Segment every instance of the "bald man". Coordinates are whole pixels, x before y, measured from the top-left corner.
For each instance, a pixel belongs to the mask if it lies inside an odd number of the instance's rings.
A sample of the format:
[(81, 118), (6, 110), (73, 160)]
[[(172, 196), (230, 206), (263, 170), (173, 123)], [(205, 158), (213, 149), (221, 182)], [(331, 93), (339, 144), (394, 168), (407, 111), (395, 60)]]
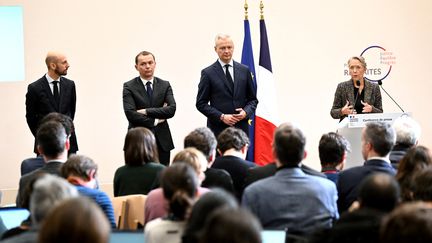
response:
[[(26, 96), (26, 117), (27, 123), (33, 135), (35, 136), (41, 120), (46, 114), (53, 112), (57, 112), (65, 115), (69, 117), (73, 120), (75, 115), (76, 103), (76, 92), (75, 85), (73, 81), (64, 77), (67, 73), (68, 69), (70, 66), (66, 57), (64, 54), (57, 52), (48, 52), (45, 61), (48, 70), (46, 74), (36, 81), (28, 85), (28, 88)], [(70, 139), (70, 148), (69, 153), (75, 153), (78, 151), (78, 147), (74, 129), (73, 130)], [(34, 151), (37, 155), (36, 144), (35, 142)]]

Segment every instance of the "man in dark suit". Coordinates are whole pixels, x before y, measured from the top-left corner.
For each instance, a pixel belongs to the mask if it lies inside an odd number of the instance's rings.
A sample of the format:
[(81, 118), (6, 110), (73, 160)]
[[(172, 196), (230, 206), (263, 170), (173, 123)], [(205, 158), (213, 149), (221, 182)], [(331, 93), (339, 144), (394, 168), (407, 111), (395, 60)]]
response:
[(153, 76), (156, 65), (155, 57), (151, 52), (143, 51), (138, 54), (135, 59), (135, 68), (141, 75), (125, 83), (123, 87), (123, 106), (125, 114), (129, 122), (129, 129), (135, 127), (145, 127), (151, 130), (155, 135), (158, 148), (159, 160), (163, 165), (169, 165), (170, 157), (170, 152), (174, 147), (173, 141), (167, 120), (175, 115), (176, 105), (172, 89), (169, 82)]
[[(64, 77), (67, 73), (68, 69), (70, 66), (65, 55), (57, 52), (49, 52), (45, 60), (48, 70), (48, 71), (42, 78), (28, 85), (28, 88), (26, 96), (26, 117), (27, 123), (33, 135), (36, 137), (36, 133), (41, 120), (46, 114), (53, 112), (57, 112), (65, 115), (69, 117), (73, 120), (75, 115), (76, 105), (76, 89), (73, 81)], [(71, 133), (70, 142), (70, 153), (77, 153), (78, 147), (74, 129)], [(38, 154), (36, 142), (33, 151)]]
[(42, 156), (45, 162), (44, 166), (21, 177), (19, 183), (18, 194), (16, 200), (17, 207), (23, 207), (25, 202), (29, 197), (28, 193), (30, 192), (29, 188), (29, 184), (37, 178), (40, 174), (45, 173), (52, 174), (60, 176), (60, 169), (62, 165), (67, 159), (68, 151), (70, 147), (69, 139), (67, 135), (64, 127), (61, 123), (54, 121), (49, 121), (44, 123), (38, 128), (37, 135), (37, 149)]
[(201, 75), (196, 102), (196, 106), (199, 111), (207, 117), (207, 125), (214, 133), (216, 138), (222, 130), (230, 126), (234, 126), (241, 129), (247, 134), (249, 134), (248, 118), (254, 113), (258, 103), (251, 73), (247, 66), (234, 61), (232, 57), (234, 46), (232, 39), (227, 35), (218, 35), (215, 40), (215, 50), (219, 57), (217, 61), (208, 67), (202, 70)]
[(371, 122), (366, 124), (366, 126), (362, 131), (362, 154), (365, 160), (364, 165), (355, 167), (342, 171), (339, 175), (339, 179), (337, 184), (338, 194), (338, 208), (341, 213), (349, 209), (351, 205), (358, 197), (358, 188), (363, 179), (370, 175), (370, 174), (379, 172), (388, 174), (393, 176), (397, 173), (392, 166), (389, 159), (389, 154), (395, 144), (396, 136), (394, 129), (390, 124), (381, 122)]

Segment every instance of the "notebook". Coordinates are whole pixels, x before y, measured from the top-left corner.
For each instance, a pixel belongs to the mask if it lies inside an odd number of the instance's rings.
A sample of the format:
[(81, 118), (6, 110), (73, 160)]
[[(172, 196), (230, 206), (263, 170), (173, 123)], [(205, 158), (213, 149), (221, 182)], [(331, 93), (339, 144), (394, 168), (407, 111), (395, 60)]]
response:
[(9, 229), (16, 227), (20, 225), (22, 221), (26, 220), (29, 216), (30, 214), (28, 210), (23, 208), (13, 207), (0, 207), (0, 216), (6, 228)]

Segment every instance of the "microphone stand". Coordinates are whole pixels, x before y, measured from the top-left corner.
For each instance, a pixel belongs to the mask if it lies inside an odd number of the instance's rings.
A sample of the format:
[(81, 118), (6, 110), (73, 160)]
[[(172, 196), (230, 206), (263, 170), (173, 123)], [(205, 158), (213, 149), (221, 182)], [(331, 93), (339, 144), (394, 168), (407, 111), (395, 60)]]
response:
[(382, 80), (378, 80), (378, 83), (382, 90), (386, 93), (388, 97), (390, 97), (392, 101), (396, 104), (403, 113), (405, 113), (403, 109), (401, 107), (392, 97), (383, 87), (382, 84)]

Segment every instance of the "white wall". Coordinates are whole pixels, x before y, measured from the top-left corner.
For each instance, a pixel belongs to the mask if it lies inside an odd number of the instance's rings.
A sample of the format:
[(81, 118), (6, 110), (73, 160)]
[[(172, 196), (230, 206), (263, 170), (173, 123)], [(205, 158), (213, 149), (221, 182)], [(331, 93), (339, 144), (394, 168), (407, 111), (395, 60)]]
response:
[[(122, 147), (127, 124), (122, 108), (122, 84), (137, 75), (134, 65), (134, 57), (140, 50), (150, 50), (156, 55), (157, 65), (156, 75), (171, 81), (178, 107), (175, 117), (169, 121), (177, 150), (182, 148), (182, 139), (190, 131), (199, 126), (205, 126), (205, 119), (195, 108), (195, 98), (201, 69), (217, 60), (212, 46), (215, 34), (221, 32), (231, 34), (236, 42), (235, 60), (240, 60), (243, 36), (243, 1), (237, 0), (204, 1), (200, 0), (165, 1), (127, 0), (122, 1), (80, 0), (40, 0), (36, 1), (14, 0), (1, 0), (0, 5), (22, 5), (24, 9), (25, 61), (26, 71), (24, 81), (0, 84), (0, 153), (2, 157), (0, 175), (0, 189), (16, 188), (19, 180), (19, 166), (22, 159), (32, 156), (33, 139), (25, 120), (25, 95), (27, 85), (42, 76), (46, 71), (44, 58), (48, 50), (60, 50), (67, 54), (71, 65), (67, 77), (76, 81), (78, 99), (75, 123), (81, 153), (92, 157), (100, 165), (99, 177), (103, 183), (111, 183), (116, 168), (123, 164)], [(420, 144), (432, 147), (431, 129), (429, 116), (431, 100), (429, 74), (432, 34), (431, 0), (398, 1), (384, 0), (347, 1), (337, 0), (328, 1), (310, 0), (303, 1), (267, 0), (265, 4), (265, 15), (273, 65), (273, 70), (277, 83), (280, 115), (283, 121), (293, 121), (301, 125), (307, 135), (309, 155), (305, 163), (319, 169), (317, 143), (322, 133), (334, 130), (337, 122), (329, 116), (336, 84), (347, 79), (343, 74), (344, 63), (351, 55), (359, 55), (362, 50), (371, 45), (380, 45), (393, 52), (398, 59), (390, 75), (385, 81), (385, 87), (407, 111), (411, 111), (424, 128)], [(249, 13), (256, 61), (258, 60), (259, 36), (259, 0), (249, 1)], [(383, 104), (385, 112), (398, 112), (397, 108), (383, 92)]]

